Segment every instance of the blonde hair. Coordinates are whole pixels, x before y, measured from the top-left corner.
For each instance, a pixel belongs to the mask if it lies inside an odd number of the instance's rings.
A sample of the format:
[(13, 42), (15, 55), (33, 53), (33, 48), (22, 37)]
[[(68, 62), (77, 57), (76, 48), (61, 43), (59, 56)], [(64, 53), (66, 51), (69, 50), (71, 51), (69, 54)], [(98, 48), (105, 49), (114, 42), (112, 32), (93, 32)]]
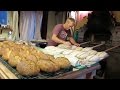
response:
[(74, 23), (75, 23), (75, 19), (73, 18), (67, 18), (66, 22), (69, 20), (73, 22)]

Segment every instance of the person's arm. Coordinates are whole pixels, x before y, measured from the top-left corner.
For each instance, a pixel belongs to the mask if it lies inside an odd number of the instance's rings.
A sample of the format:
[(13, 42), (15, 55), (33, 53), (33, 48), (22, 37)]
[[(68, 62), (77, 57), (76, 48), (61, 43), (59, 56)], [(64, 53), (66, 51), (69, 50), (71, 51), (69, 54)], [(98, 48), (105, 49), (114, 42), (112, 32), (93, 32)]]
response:
[(74, 45), (76, 46), (80, 46), (80, 44), (76, 43), (76, 41), (72, 38), (74, 37), (69, 37), (70, 42)]
[(69, 45), (71, 45), (71, 43), (69, 42), (67, 42), (58, 38), (56, 34), (53, 34), (52, 36), (52, 40), (56, 42), (57, 43)]
[(65, 43), (65, 41), (58, 38), (56, 34), (53, 34), (52, 36), (52, 40), (56, 42), (57, 43)]

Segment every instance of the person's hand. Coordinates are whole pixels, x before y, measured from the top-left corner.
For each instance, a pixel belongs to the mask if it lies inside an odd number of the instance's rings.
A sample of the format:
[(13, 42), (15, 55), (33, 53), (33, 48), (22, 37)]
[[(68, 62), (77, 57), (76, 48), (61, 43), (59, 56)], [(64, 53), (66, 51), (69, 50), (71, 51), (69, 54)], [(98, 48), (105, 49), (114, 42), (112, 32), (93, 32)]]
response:
[(73, 44), (78, 47), (81, 45), (78, 43)]
[(66, 45), (69, 45), (70, 47), (71, 43), (67, 41), (68, 42), (63, 43)]

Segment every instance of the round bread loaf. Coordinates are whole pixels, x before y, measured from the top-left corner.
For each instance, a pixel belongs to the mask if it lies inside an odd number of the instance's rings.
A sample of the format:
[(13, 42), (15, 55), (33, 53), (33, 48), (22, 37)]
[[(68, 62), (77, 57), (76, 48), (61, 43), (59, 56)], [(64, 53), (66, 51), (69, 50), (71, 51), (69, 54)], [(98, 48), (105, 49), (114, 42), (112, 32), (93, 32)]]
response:
[(19, 54), (18, 52), (19, 55), (18, 56), (25, 58), (28, 56), (29, 56), (30, 53), (29, 50), (23, 50), (21, 48)]
[(39, 51), (37, 54), (39, 58), (40, 59), (42, 59), (45, 60), (43, 59), (48, 60), (49, 58), (49, 56), (48, 56), (42, 52)]
[(0, 47), (0, 55), (2, 55), (3, 51), (3, 49), (4, 48)]
[(47, 60), (42, 60), (42, 59), (38, 61), (37, 64), (39, 67), (41, 71), (48, 72), (54, 72), (59, 70), (61, 68), (52, 62), (53, 61)]
[(84, 48), (82, 47), (78, 47), (74, 50), (80, 51)]
[(30, 55), (26, 56), (26, 60), (29, 60), (35, 62), (33, 63), (37, 63), (37, 59), (35, 55), (29, 54)]
[(50, 60), (54, 60), (55, 59), (53, 55), (46, 54)]
[(67, 58), (61, 57), (59, 57), (51, 61), (53, 62), (59, 66), (61, 68), (67, 68), (71, 66), (71, 64)]
[(11, 52), (12, 52), (12, 50), (8, 48), (4, 49), (2, 56), (3, 59), (5, 60), (9, 60)]
[(71, 49), (72, 47), (73, 46), (63, 44), (59, 44), (58, 47), (60, 48), (67, 49)]
[(16, 68), (19, 73), (24, 76), (33, 76), (39, 74), (40, 70), (40, 68), (36, 65), (37, 64), (29, 60), (24, 60), (22, 61), (18, 64)]
[(19, 55), (14, 52), (12, 52), (10, 53), (10, 57), (8, 61), (8, 62), (12, 67), (16, 67), (18, 63), (20, 63), (22, 59), (22, 58), (18, 56)]
[(3, 42), (0, 42), (0, 47), (4, 46), (3, 45)]
[(5, 44), (4, 43), (2, 47), (0, 47), (0, 55), (3, 55), (5, 51), (6, 48), (9, 48), (9, 45)]

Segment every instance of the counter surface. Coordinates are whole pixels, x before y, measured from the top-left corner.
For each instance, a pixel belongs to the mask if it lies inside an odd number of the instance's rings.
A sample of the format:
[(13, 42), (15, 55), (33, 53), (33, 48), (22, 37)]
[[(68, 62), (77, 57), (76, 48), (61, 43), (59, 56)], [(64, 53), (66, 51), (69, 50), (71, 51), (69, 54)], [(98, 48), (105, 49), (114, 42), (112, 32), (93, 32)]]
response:
[[(96, 65), (95, 65), (91, 67), (81, 70), (72, 71), (62, 74), (60, 74), (60, 75), (48, 78), (49, 79), (76, 79), (82, 77), (84, 75), (90, 74), (92, 72), (98, 69), (100, 69), (100, 65), (98, 64)], [(14, 76), (16, 75), (12, 73), (6, 66), (1, 63), (3, 62), (0, 62), (0, 78), (3, 79), (18, 79), (17, 76)]]

